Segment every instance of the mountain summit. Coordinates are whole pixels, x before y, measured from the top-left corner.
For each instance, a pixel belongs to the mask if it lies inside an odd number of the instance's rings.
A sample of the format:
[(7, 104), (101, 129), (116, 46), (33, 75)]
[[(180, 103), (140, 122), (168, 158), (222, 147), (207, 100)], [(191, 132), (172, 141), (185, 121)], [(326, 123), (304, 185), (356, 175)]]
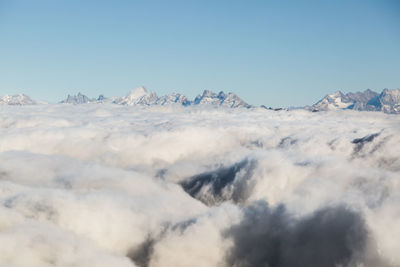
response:
[(213, 105), (229, 107), (233, 108), (240, 107), (245, 107), (247, 108), (251, 106), (248, 104), (236, 95), (237, 94), (231, 93), (226, 94), (222, 91), (221, 90), (218, 94), (208, 90), (205, 90), (202, 95), (199, 95), (194, 99), (193, 104), (198, 105)]
[(5, 95), (2, 97), (0, 97), (0, 105), (34, 105), (40, 103), (38, 102), (33, 100), (28, 96), (24, 94), (18, 94), (16, 95)]
[(141, 87), (136, 88), (129, 92), (125, 97), (117, 98), (117, 99), (113, 101), (113, 103), (123, 105), (153, 105), (158, 99), (156, 93), (151, 93), (147, 91), (145, 87), (141, 86)]

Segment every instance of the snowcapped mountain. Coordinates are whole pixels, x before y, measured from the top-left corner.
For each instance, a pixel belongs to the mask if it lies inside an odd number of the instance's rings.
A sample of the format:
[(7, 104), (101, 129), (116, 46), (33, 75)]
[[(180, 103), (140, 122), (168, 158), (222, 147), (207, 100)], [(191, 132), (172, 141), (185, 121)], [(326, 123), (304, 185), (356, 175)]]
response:
[[(232, 107), (230, 108), (244, 107), (248, 108), (252, 106), (250, 105), (237, 96), (236, 94), (232, 93), (228, 93), (228, 95), (223, 94), (225, 95), (225, 96), (221, 104), (223, 106)], [(221, 93), (223, 93), (222, 91)]]
[(325, 110), (344, 109), (349, 108), (350, 106), (354, 104), (354, 102), (341, 92), (339, 91), (338, 91), (333, 94), (330, 94), (326, 96), (315, 104), (312, 106), (320, 110)]
[(379, 105), (382, 111), (386, 113), (391, 113), (400, 114), (400, 89), (392, 90), (384, 89), (380, 95), (379, 96)]
[(363, 92), (350, 93), (344, 94), (338, 90), (336, 93), (332, 94), (326, 96), (311, 107), (312, 110), (326, 110), (345, 109), (349, 109), (363, 111), (382, 111), (386, 113), (400, 113), (400, 89), (392, 89), (394, 90), (385, 89), (379, 94), (369, 89), (368, 89)]
[[(235, 108), (248, 108), (253, 107), (240, 98), (235, 94), (231, 92), (227, 94), (222, 91), (218, 93), (208, 90), (204, 90), (202, 94), (196, 96), (194, 100), (190, 101), (185, 95), (175, 92), (164, 96), (158, 97), (156, 93), (147, 91), (144, 86), (133, 89), (126, 96), (120, 97), (105, 97), (101, 95), (97, 98), (90, 98), (81, 93), (74, 95), (68, 95), (67, 98), (58, 103), (78, 104), (95, 103), (109, 103), (121, 105), (138, 106), (165, 106), (169, 105), (186, 106), (209, 106)], [(380, 94), (369, 89), (362, 92), (349, 93), (345, 94), (340, 91), (327, 95), (312, 106), (300, 107), (310, 110), (315, 111), (345, 109), (364, 111), (380, 111), (392, 114), (400, 114), (400, 89), (384, 89)], [(44, 104), (47, 102), (33, 100), (28, 96), (24, 94), (19, 94), (15, 95), (5, 95), (0, 98), (0, 105), (29, 105)]]
[(190, 105), (191, 103), (185, 95), (178, 93), (174, 93), (159, 97), (155, 104), (160, 105), (167, 105), (176, 104), (186, 106)]
[(198, 105), (202, 104), (211, 105), (220, 105), (223, 100), (225, 96), (226, 95), (221, 95), (222, 91), (218, 94), (214, 92), (208, 90), (204, 90), (203, 94), (201, 95), (196, 96), (196, 97), (193, 102), (193, 104)]
[(148, 92), (144, 86), (133, 89), (129, 94), (128, 93), (125, 97), (117, 98), (117, 99), (113, 101), (113, 103), (123, 105), (129, 105), (133, 106), (138, 105), (152, 105), (156, 103), (158, 99), (156, 93), (150, 92)]
[(158, 98), (157, 93), (149, 92), (143, 87), (138, 87), (130, 92), (129, 94), (124, 97), (121, 97), (114, 100), (113, 103), (123, 105), (129, 105), (133, 106), (140, 105), (144, 106), (161, 105), (172, 105), (170, 104), (186, 106), (193, 105), (205, 105), (222, 106), (235, 108), (238, 107), (250, 107), (250, 105), (245, 102), (236, 95), (232, 93), (226, 94), (223, 92), (217, 93), (207, 90), (204, 91), (202, 95), (198, 95), (193, 101), (188, 100), (188, 98), (184, 95), (179, 93), (175, 93), (169, 94)]
[(42, 103), (40, 102), (32, 100), (29, 96), (28, 96), (24, 94), (19, 94), (15, 95), (5, 95), (2, 97), (0, 97), (0, 105), (34, 105)]
[(229, 107), (233, 108), (240, 107), (245, 107), (247, 108), (251, 106), (245, 102), (241, 99), (235, 94), (234, 93), (230, 93), (226, 94), (222, 91), (217, 94), (217, 93), (207, 90), (205, 90), (202, 95), (199, 95), (194, 99), (193, 104), (196, 105), (212, 105)]

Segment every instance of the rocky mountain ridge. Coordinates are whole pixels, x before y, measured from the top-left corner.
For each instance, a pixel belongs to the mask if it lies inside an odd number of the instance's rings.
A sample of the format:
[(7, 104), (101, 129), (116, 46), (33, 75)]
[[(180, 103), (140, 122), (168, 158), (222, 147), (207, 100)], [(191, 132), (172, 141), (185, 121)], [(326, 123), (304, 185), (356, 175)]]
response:
[(206, 90), (200, 95), (199, 95), (191, 102), (185, 95), (175, 92), (164, 96), (158, 97), (156, 93), (147, 91), (145, 87), (138, 87), (129, 92), (126, 96), (120, 97), (107, 98), (102, 95), (100, 95), (97, 99), (88, 97), (80, 93), (74, 96), (68, 95), (68, 97), (59, 103), (79, 104), (90, 103), (100, 103), (107, 102), (121, 105), (138, 106), (149, 106), (158, 105), (162, 106), (167, 105), (180, 105), (184, 106), (195, 105), (221, 106), (234, 108), (241, 107), (248, 108), (252, 106), (250, 105), (233, 93), (226, 94), (222, 91), (218, 93)]
[(363, 92), (350, 93), (344, 94), (340, 91), (327, 95), (312, 106), (307, 108), (316, 111), (322, 111), (342, 109), (346, 109), (364, 111), (381, 111), (386, 113), (395, 114), (400, 114), (400, 89), (384, 89), (380, 94), (369, 89), (368, 89)]
[[(234, 93), (225, 94), (222, 90), (218, 93), (209, 90), (205, 90), (202, 94), (197, 95), (191, 102), (185, 95), (178, 93), (173, 93), (159, 97), (156, 93), (147, 91), (145, 87), (139, 87), (129, 92), (126, 96), (120, 97), (105, 97), (101, 95), (97, 98), (90, 98), (83, 94), (79, 93), (76, 95), (68, 95), (67, 98), (58, 103), (65, 104), (109, 103), (132, 106), (164, 106), (168, 105), (187, 106), (208, 106), (238, 108), (250, 108), (254, 107), (243, 100)], [(392, 114), (400, 114), (400, 89), (385, 89), (380, 93), (368, 89), (362, 92), (348, 93), (345, 94), (340, 91), (327, 95), (313, 105), (304, 107), (305, 109), (313, 111), (342, 110), (375, 111), (379, 111)], [(24, 94), (18, 94), (16, 95), (5, 95), (0, 98), (0, 105), (30, 105), (43, 104), (46, 102), (37, 101), (33, 100), (28, 96)], [(282, 110), (282, 108), (268, 109), (277, 111)], [(261, 107), (267, 108), (263, 104)]]

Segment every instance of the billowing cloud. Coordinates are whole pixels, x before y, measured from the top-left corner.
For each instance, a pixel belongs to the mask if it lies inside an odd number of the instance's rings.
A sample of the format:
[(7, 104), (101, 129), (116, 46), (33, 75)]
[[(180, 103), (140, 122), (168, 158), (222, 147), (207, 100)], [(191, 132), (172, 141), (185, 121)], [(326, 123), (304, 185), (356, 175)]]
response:
[(379, 113), (343, 111), (313, 113), (302, 110), (282, 111), (189, 107), (130, 107), (107, 104), (88, 104), (82, 105), (4, 106), (0, 108), (0, 263), (9, 266), (229, 266), (341, 266), (400, 266), (400, 232), (397, 227), (400, 222), (400, 116)]

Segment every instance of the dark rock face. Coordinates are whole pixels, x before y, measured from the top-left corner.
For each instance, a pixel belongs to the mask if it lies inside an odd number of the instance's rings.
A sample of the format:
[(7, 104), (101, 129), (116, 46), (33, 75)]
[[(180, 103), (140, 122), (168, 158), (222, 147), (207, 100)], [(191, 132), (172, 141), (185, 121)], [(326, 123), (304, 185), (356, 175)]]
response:
[(246, 200), (252, 186), (250, 179), (257, 162), (246, 159), (228, 167), (222, 167), (216, 170), (196, 175), (182, 182), (181, 183), (182, 188), (191, 196), (201, 201), (207, 205), (211, 206), (230, 200), (236, 203), (240, 203)]

